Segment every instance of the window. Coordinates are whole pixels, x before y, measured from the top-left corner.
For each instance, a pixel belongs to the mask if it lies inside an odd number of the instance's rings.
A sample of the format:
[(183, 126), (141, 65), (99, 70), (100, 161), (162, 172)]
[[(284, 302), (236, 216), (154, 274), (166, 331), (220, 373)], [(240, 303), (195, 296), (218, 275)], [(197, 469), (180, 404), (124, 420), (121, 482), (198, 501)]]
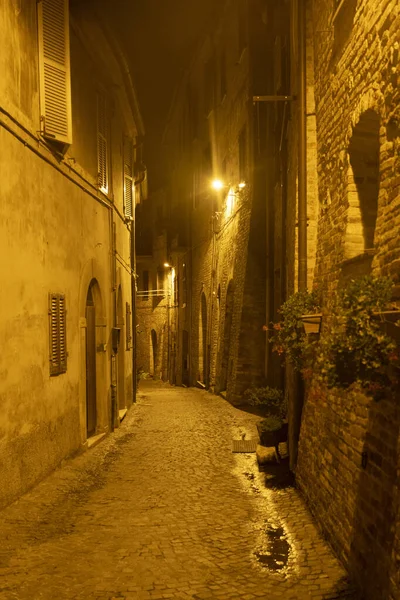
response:
[(126, 306), (126, 328), (125, 326), (126, 332), (126, 349), (127, 351), (131, 349), (132, 347), (132, 323), (131, 308), (129, 303), (127, 301)]
[(197, 139), (198, 135), (198, 119), (199, 115), (198, 104), (198, 100), (195, 91), (189, 83), (187, 91), (188, 105), (188, 114), (189, 128), (191, 140)]
[(70, 78), (69, 12), (68, 7), (68, 0), (40, 0), (38, 4), (38, 33), (39, 53), (41, 133), (46, 139), (63, 144), (65, 149), (72, 143), (71, 87)]
[(66, 333), (66, 319), (65, 296), (60, 294), (49, 294), (49, 330), (50, 352), (50, 376), (59, 375), (66, 372), (67, 368)]
[(108, 131), (107, 108), (107, 103), (105, 95), (101, 92), (98, 92), (97, 97), (97, 136), (98, 158), (98, 184), (101, 191), (108, 193), (109, 184), (108, 177), (109, 160), (108, 153), (109, 153), (108, 146)]
[(239, 3), (238, 8), (238, 40), (239, 60), (247, 44), (246, 35), (246, 28), (247, 14), (246, 10), (247, 0), (238, 0)]
[(244, 127), (241, 132), (239, 136), (239, 175), (240, 181), (245, 181), (247, 176), (247, 139), (246, 128)]
[(149, 286), (149, 271), (145, 270), (147, 271), (143, 271), (142, 276), (143, 292), (143, 300), (148, 300), (149, 294), (148, 296)]
[(134, 163), (133, 156), (133, 149), (132, 140), (126, 136), (124, 139), (124, 150), (123, 154), (124, 166), (124, 212), (126, 217), (133, 218), (133, 167)]
[(214, 107), (215, 80), (215, 58), (213, 55), (208, 61), (205, 66), (205, 70), (204, 81), (205, 81), (204, 90), (205, 95), (204, 100), (204, 107), (206, 116), (208, 116)]
[(226, 53), (224, 50), (223, 52), (220, 59), (220, 97), (221, 103), (227, 94), (227, 78), (226, 67), (227, 69), (226, 60)]
[(182, 266), (182, 307), (186, 307), (187, 301), (187, 272), (186, 265), (185, 262)]

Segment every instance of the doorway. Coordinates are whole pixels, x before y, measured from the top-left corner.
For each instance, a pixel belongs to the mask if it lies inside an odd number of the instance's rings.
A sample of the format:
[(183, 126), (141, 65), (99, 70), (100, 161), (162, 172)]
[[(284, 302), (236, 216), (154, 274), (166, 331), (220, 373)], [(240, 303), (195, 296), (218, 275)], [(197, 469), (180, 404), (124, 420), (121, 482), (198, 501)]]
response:
[(206, 299), (204, 291), (201, 296), (201, 302), (199, 320), (199, 344), (198, 367), (198, 381), (202, 383), (207, 386), (208, 384), (208, 371), (207, 342), (207, 304)]
[(222, 392), (226, 391), (229, 377), (229, 365), (231, 334), (233, 310), (234, 290), (233, 281), (231, 281), (228, 286), (226, 297), (226, 302), (222, 348), (222, 355), (220, 377), (219, 391)]
[(125, 350), (124, 345), (125, 335), (124, 322), (123, 307), (121, 286), (119, 285), (117, 297), (117, 325), (120, 330), (120, 339), (117, 357), (117, 390), (118, 410), (124, 410), (127, 405), (125, 395)]
[(157, 358), (158, 354), (157, 349), (157, 335), (156, 331), (153, 329), (151, 330), (150, 349), (150, 374), (155, 378), (156, 378), (157, 368)]
[(87, 295), (85, 317), (86, 315), (86, 415), (87, 437), (95, 436), (96, 430), (97, 415), (96, 396), (97, 396), (96, 389), (96, 309), (93, 294), (93, 283), (91, 283)]

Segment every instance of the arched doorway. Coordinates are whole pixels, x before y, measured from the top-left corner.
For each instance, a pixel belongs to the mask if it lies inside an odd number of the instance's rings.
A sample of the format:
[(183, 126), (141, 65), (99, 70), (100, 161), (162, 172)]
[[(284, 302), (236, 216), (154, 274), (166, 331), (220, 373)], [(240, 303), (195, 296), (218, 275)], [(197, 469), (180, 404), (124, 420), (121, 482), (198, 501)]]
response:
[(208, 355), (207, 348), (207, 303), (204, 291), (201, 296), (200, 310), (199, 321), (199, 344), (198, 367), (198, 381), (208, 386), (208, 369), (207, 367), (208, 363), (207, 359)]
[(91, 437), (96, 433), (97, 415), (97, 401), (96, 378), (96, 308), (94, 298), (94, 287), (97, 283), (93, 280), (89, 287), (87, 295), (85, 316), (86, 318), (86, 419), (87, 437)]
[(151, 330), (150, 343), (150, 374), (154, 377), (156, 377), (157, 367), (157, 358), (158, 354), (157, 341), (157, 335), (156, 331), (153, 329)]
[(122, 293), (121, 284), (118, 289), (117, 300), (117, 325), (120, 329), (120, 340), (117, 358), (117, 390), (118, 406), (119, 410), (123, 410), (126, 408), (125, 385), (125, 349), (124, 342), (125, 338), (124, 319), (123, 310)]
[(229, 371), (229, 358), (230, 350), (231, 332), (233, 311), (234, 289), (233, 281), (230, 281), (227, 291), (225, 313), (223, 337), (222, 344), (222, 355), (220, 373), (219, 391), (221, 392), (226, 391), (227, 387)]

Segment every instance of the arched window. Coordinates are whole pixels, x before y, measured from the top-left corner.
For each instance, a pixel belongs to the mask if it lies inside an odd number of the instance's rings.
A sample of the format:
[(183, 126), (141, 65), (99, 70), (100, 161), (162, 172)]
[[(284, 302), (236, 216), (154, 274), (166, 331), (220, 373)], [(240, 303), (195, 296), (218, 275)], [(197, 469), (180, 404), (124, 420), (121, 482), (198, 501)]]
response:
[(348, 148), (349, 164), (347, 193), (348, 201), (348, 207), (345, 250), (345, 258), (349, 259), (367, 253), (373, 249), (375, 229), (377, 214), (380, 178), (379, 167), (380, 145), (379, 140), (380, 118), (374, 110), (370, 109), (363, 113), (354, 129)]

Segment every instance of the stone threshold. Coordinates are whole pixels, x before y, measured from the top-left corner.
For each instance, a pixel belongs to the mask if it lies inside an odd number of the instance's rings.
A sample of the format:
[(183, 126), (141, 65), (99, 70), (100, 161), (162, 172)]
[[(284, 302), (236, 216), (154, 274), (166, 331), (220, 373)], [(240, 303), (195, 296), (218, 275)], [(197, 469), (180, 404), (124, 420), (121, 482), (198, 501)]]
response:
[(128, 411), (127, 412), (127, 408), (124, 409), (120, 410), (119, 411), (119, 421), (122, 422), (122, 421), (125, 417)]
[(87, 448), (89, 449), (95, 446), (96, 445), (106, 437), (106, 433), (102, 433), (91, 437), (87, 439)]

